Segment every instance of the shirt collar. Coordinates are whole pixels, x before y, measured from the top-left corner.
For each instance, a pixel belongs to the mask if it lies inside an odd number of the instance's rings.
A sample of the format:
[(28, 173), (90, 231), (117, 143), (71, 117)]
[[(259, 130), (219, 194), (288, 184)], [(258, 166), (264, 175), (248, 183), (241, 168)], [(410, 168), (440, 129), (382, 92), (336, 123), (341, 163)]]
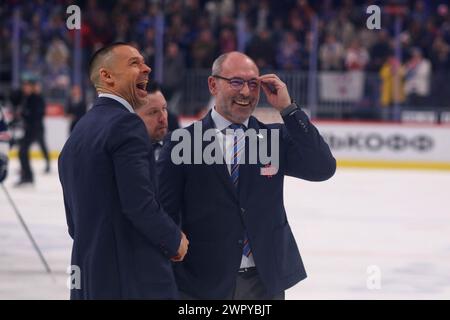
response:
[(105, 93), (101, 93), (97, 96), (100, 97), (105, 97), (113, 99), (122, 104), (129, 112), (134, 113), (136, 113), (130, 104), (130, 103), (121, 97), (113, 94)]
[[(215, 106), (212, 109), (211, 116), (214, 123), (216, 127), (219, 131), (221, 131), (229, 127), (232, 123), (216, 111)], [(248, 128), (248, 125), (249, 119), (246, 119), (243, 123), (244, 126)]]

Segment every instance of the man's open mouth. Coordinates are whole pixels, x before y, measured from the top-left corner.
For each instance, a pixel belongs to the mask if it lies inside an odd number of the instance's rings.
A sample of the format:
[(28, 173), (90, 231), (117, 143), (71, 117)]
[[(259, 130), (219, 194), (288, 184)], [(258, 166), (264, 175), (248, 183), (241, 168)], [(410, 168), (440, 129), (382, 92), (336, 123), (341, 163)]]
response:
[(137, 88), (141, 90), (146, 91), (147, 83), (149, 81), (145, 80), (144, 81), (138, 82), (136, 85)]

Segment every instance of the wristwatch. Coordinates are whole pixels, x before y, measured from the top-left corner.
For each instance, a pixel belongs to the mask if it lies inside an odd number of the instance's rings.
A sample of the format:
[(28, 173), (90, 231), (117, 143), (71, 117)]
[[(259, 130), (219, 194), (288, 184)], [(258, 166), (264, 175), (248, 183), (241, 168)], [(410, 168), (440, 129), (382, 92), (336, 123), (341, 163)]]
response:
[(289, 116), (293, 114), (299, 110), (300, 108), (297, 104), (293, 98), (291, 101), (291, 104), (280, 112), (280, 113), (282, 117), (287, 116)]

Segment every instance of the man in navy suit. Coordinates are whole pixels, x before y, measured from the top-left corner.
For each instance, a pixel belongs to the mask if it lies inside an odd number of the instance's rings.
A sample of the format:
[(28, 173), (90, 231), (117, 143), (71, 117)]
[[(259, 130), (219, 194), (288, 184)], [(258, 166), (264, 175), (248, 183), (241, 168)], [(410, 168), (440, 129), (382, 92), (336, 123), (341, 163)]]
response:
[(147, 101), (145, 105), (136, 109), (136, 113), (143, 121), (147, 129), (148, 135), (152, 143), (155, 160), (158, 160), (163, 143), (163, 139), (167, 134), (169, 126), (168, 119), (169, 114), (167, 108), (167, 102), (163, 94), (155, 82), (151, 82), (147, 87), (148, 94)]
[(90, 62), (90, 77), (99, 95), (92, 109), (80, 120), (63, 148), (59, 160), (59, 174), (63, 190), (69, 234), (73, 238), (71, 299), (173, 299), (179, 297), (170, 260), (181, 261), (187, 251), (188, 241), (180, 229), (164, 211), (157, 199), (158, 192), (153, 154), (144, 123), (134, 112), (134, 108), (143, 104), (147, 95), (145, 88), (151, 69), (146, 65), (142, 56), (135, 48), (123, 43), (117, 43), (103, 48), (96, 52)]
[[(164, 145), (157, 166), (160, 188), (160, 198), (164, 208), (177, 222), (190, 240), (189, 252), (183, 262), (174, 265), (175, 275), (183, 299), (284, 299), (284, 291), (306, 277), (306, 273), (295, 240), (288, 223), (283, 201), (283, 180), (286, 175), (312, 181), (324, 181), (335, 175), (336, 163), (328, 146), (307, 116), (291, 99), (286, 86), (274, 73), (260, 76), (257, 66), (248, 56), (237, 52), (231, 52), (218, 57), (212, 66), (212, 74), (208, 79), (210, 93), (215, 97), (215, 107), (200, 121), (186, 128), (188, 135), (174, 132)], [(201, 134), (213, 129), (222, 152), (220, 156), (232, 160), (207, 164), (204, 158), (201, 165), (195, 158), (207, 154), (211, 143), (203, 139), (199, 147), (195, 145), (197, 128), (201, 128)], [(260, 87), (264, 92), (269, 104), (280, 112), (284, 124), (263, 124), (251, 115), (259, 101)], [(265, 163), (259, 158), (255, 164), (248, 159), (242, 160), (242, 154), (251, 154), (252, 141), (241, 134), (255, 130), (259, 142), (267, 141), (273, 162)], [(179, 148), (185, 139), (195, 142), (188, 148)], [(267, 134), (261, 134), (265, 128)]]

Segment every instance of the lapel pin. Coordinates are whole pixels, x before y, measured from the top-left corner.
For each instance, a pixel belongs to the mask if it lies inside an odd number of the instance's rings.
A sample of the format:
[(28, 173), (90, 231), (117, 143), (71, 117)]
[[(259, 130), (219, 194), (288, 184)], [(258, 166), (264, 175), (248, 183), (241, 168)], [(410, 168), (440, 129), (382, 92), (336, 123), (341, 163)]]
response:
[(266, 166), (260, 168), (260, 175), (265, 176), (269, 178), (271, 178), (278, 173), (278, 168), (272, 165), (268, 164), (264, 165)]

